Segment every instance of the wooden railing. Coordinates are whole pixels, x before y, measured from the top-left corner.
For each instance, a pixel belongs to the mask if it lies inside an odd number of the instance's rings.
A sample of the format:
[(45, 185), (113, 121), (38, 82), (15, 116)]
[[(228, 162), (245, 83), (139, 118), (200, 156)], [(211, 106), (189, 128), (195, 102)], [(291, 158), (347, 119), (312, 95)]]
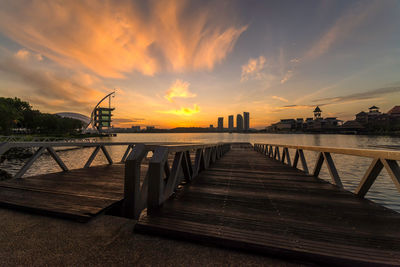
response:
[[(9, 150), (15, 148), (32, 148), (37, 150), (33, 154), (15, 175), (14, 178), (21, 178), (38, 158), (46, 152), (51, 156), (62, 170), (62, 171), (66, 171), (70, 170), (56, 152), (55, 148), (70, 148), (74, 147), (83, 148), (88, 148), (93, 147), (94, 149), (87, 160), (83, 167), (85, 168), (89, 168), (101, 149), (109, 165), (114, 163), (106, 147), (115, 146), (126, 146), (125, 152), (122, 157), (120, 163), (124, 163), (129, 153), (137, 143), (131, 142), (103, 142), (89, 141), (81, 140), (83, 141), (39, 142), (6, 142), (0, 143), (0, 156), (7, 152)], [(147, 143), (147, 147), (150, 149), (162, 144), (177, 144), (175, 143), (166, 143), (155, 142), (151, 143)]]
[[(101, 149), (109, 165), (114, 163), (106, 147), (115, 146), (126, 146), (125, 151), (119, 163), (125, 163), (124, 188), (124, 199), (122, 205), (122, 212), (125, 217), (132, 218), (138, 218), (142, 210), (147, 208), (149, 213), (153, 211), (174, 193), (176, 189), (183, 181), (189, 182), (195, 178), (202, 170), (206, 169), (230, 149), (230, 144), (219, 143), (215, 144), (200, 144), (162, 143), (157, 142), (149, 143), (117, 142), (8, 142), (0, 143), (0, 156), (9, 150), (15, 148), (37, 148), (33, 154), (21, 168), (14, 177), (20, 179), (27, 171), (37, 159), (47, 151), (64, 172), (70, 171), (69, 169), (57, 153), (55, 148), (75, 147), (86, 148), (95, 148), (92, 152), (83, 167), (89, 168)], [(146, 175), (141, 176), (141, 169), (143, 166), (147, 167)], [(147, 166), (143, 159), (147, 158), (146, 162)], [(169, 160), (169, 156), (174, 158)]]
[[(125, 167), (125, 176), (124, 199), (122, 211), (124, 217), (133, 218), (138, 218), (143, 210), (147, 208), (148, 214), (156, 211), (159, 206), (173, 194), (179, 185), (183, 182), (189, 182), (195, 178), (202, 170), (206, 169), (230, 149), (230, 144), (225, 144), (220, 143), (216, 144), (180, 145), (159, 146), (151, 148), (143, 144), (139, 144), (135, 145), (126, 160)], [(149, 151), (153, 151), (153, 155), (150, 160), (146, 174), (142, 176), (141, 168), (143, 160)], [(173, 156), (173, 160), (169, 160), (169, 155)], [(194, 159), (192, 163), (192, 156)]]
[[(400, 191), (400, 169), (397, 161), (400, 160), (400, 151), (360, 149), (311, 146), (281, 145), (279, 144), (255, 144), (253, 149), (265, 155), (295, 168), (297, 168), (299, 161), (300, 161), (304, 172), (315, 177), (318, 177), (324, 162), (325, 162), (333, 184), (343, 189), (341, 178), (340, 178), (333, 160), (331, 154), (338, 154), (363, 157), (372, 158), (372, 162), (361, 179), (358, 186), (355, 191), (358, 196), (363, 197), (365, 196), (380, 173), (384, 167), (385, 168), (397, 189)], [(305, 151), (311, 151), (318, 152), (317, 159), (313, 170), (310, 174), (304, 152)], [(289, 149), (295, 149), (295, 154), (292, 164), (289, 152)]]

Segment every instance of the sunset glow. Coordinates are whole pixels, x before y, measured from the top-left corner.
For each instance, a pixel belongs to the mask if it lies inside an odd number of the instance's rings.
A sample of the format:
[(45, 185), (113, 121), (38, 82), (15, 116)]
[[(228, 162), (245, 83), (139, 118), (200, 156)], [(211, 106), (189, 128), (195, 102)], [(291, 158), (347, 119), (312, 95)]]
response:
[(218, 117), (250, 111), (251, 127), (262, 128), (282, 118), (311, 117), (314, 106), (321, 105), (325, 114), (349, 120), (357, 113), (375, 104), (385, 111), (400, 103), (400, 4), (398, 0), (354, 1), (191, 1), (187, 0), (165, 1), (135, 1), (131, 0), (113, 1), (12, 1), (0, 0), (0, 95), (6, 97), (19, 97), (44, 112), (76, 112), (89, 116), (91, 109), (103, 96), (115, 89), (115, 126), (150, 125), (166, 128), (181, 126), (207, 127), (216, 123)]

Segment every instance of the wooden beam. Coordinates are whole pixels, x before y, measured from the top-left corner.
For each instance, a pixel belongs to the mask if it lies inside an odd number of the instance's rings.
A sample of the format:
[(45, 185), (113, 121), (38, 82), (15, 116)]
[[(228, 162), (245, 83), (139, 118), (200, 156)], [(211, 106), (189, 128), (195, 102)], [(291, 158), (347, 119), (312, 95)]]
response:
[(49, 153), (56, 162), (60, 167), (63, 171), (68, 171), (68, 169), (64, 162), (61, 159), (52, 147), (48, 147), (46, 148)]
[(280, 156), (280, 151), (278, 146), (276, 146), (275, 149), (275, 153), (274, 158), (279, 161), (281, 157)]
[(383, 161), (383, 164), (388, 172), (393, 182), (398, 190), (399, 192), (400, 190), (400, 169), (398, 163), (394, 160), (389, 160), (385, 159), (381, 161)]
[(296, 149), (295, 155), (292, 167), (297, 168), (299, 157), (299, 151), (300, 150)]
[(162, 199), (161, 201), (163, 202), (169, 198), (174, 192), (177, 186), (181, 181), (181, 177), (179, 177), (180, 172), (182, 167), (182, 164), (183, 152), (176, 152), (174, 158), (173, 164), (172, 165), (170, 174), (166, 181), (166, 183), (164, 191), (162, 195)]
[(133, 146), (132, 145), (128, 145), (126, 150), (125, 151), (123, 156), (121, 160), (121, 163), (124, 163), (126, 159), (129, 154), (129, 153)]
[[(192, 179), (196, 177), (201, 170), (200, 171), (201, 167), (202, 149), (198, 149), (196, 150), (194, 171), (193, 172)], [(217, 151), (217, 159), (219, 159), (218, 155), (221, 152)]]
[(333, 160), (329, 152), (324, 152), (323, 154), (331, 177), (332, 183), (341, 188), (343, 188), (343, 185), (340, 178), (336, 168)]
[(183, 153), (185, 154), (184, 155), (182, 161), (182, 165), (184, 177), (186, 181), (190, 182), (192, 179), (193, 170), (192, 169), (190, 157), (190, 153), (191, 152), (187, 151)]
[(288, 148), (285, 148), (286, 153), (285, 151), (287, 162), (288, 165), (291, 166), (291, 161), (290, 154)]
[(299, 154), (301, 162), (303, 169), (303, 171), (307, 174), (309, 174), (309, 172), (307, 164), (304, 153), (302, 149), (299, 149)]
[(316, 161), (314, 169), (313, 174), (314, 177), (318, 177), (323, 163), (324, 161), (324, 157), (321, 151), (320, 153), (319, 151), (318, 156), (317, 161)]
[(284, 163), (285, 163), (286, 153), (285, 147), (283, 147), (282, 151), (282, 155), (281, 162)]
[(361, 197), (364, 197), (367, 193), (372, 185), (375, 181), (377, 177), (380, 173), (384, 166), (382, 162), (379, 158), (374, 158), (376, 159), (373, 159), (368, 169), (364, 175), (355, 191), (355, 194)]
[(41, 156), (45, 149), (45, 147), (41, 147), (32, 155), (34, 156), (30, 157), (26, 164), (22, 167), (14, 177), (15, 178), (21, 178), (37, 159)]
[(96, 156), (100, 149), (100, 146), (97, 146), (94, 150), (93, 152), (84, 166), (84, 168), (89, 168), (91, 164)]
[(100, 146), (101, 149), (107, 160), (110, 165), (114, 164), (113, 163), (113, 161), (105, 146)]

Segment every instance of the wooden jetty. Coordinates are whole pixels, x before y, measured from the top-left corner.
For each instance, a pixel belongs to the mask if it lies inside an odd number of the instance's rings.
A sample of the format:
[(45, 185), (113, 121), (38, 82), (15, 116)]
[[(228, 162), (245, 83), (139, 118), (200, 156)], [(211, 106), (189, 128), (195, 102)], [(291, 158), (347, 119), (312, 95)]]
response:
[[(119, 202), (122, 216), (138, 219), (135, 228), (136, 232), (159, 235), (226, 247), (251, 251), (269, 255), (324, 264), (357, 265), (400, 265), (400, 214), (365, 199), (365, 195), (383, 168), (387, 169), (396, 187), (400, 180), (400, 170), (397, 162), (400, 158), (400, 152), (383, 150), (372, 150), (280, 145), (254, 144), (162, 145), (129, 144), (121, 164), (93, 167), (61, 173), (0, 182), (0, 202), (5, 203), (13, 198), (2, 197), (4, 188), (13, 196), (20, 194), (18, 207), (33, 208), (27, 199), (37, 199), (36, 207), (45, 206), (46, 200), (56, 195), (58, 200), (49, 205), (55, 214), (73, 214), (79, 218), (90, 218)], [(330, 153), (369, 157), (373, 159), (354, 194), (344, 189)], [(313, 171), (309, 172), (304, 150), (319, 152)], [(332, 183), (325, 182), (317, 177), (324, 162), (332, 178)], [(67, 205), (73, 194), (77, 195), (76, 200)], [(144, 164), (149, 151), (153, 153), (150, 159)], [(107, 144), (94, 144), (97, 148)], [(57, 181), (65, 181), (59, 187)], [(291, 158), (289, 151), (295, 152)], [(73, 184), (68, 188), (68, 181)], [(302, 170), (296, 168), (301, 164)]]

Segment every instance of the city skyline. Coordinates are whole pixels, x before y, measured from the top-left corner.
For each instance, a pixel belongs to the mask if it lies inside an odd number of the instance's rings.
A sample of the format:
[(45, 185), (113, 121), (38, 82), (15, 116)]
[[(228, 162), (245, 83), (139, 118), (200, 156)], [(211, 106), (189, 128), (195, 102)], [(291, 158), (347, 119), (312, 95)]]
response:
[(348, 120), (366, 106), (375, 104), (385, 111), (400, 103), (400, 82), (398, 75), (400, 67), (400, 3), (394, 0), (378, 1), (255, 1), (152, 1), (144, 2), (129, 0), (96, 2), (12, 1), (0, 0), (0, 95), (4, 97), (18, 97), (27, 101), (36, 108), (49, 113), (76, 112), (89, 116), (93, 106), (106, 94), (116, 89), (114, 125), (120, 127), (153, 125), (160, 128), (197, 127), (214, 124), (216, 115), (226, 117), (246, 110), (251, 113), (251, 128), (261, 129), (282, 118), (307, 117), (318, 104), (327, 116)]

